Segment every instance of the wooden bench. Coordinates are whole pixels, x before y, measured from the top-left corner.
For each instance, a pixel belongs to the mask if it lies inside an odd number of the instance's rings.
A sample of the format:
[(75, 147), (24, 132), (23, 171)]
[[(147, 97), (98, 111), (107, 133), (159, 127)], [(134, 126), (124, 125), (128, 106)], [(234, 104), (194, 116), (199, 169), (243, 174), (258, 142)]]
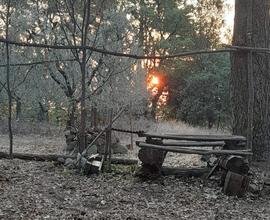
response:
[[(164, 160), (166, 156), (167, 152), (171, 152), (188, 154), (209, 155), (213, 155), (220, 156), (224, 157), (232, 155), (245, 158), (252, 155), (252, 152), (246, 149), (246, 138), (241, 136), (225, 135), (172, 135), (174, 134), (166, 135), (161, 135), (155, 134), (143, 133), (139, 136), (147, 139), (144, 141), (140, 141), (136, 142), (137, 146), (140, 148), (138, 156), (142, 163), (141, 174), (146, 177), (155, 178), (161, 175), (161, 171)], [(208, 148), (214, 148), (212, 149), (205, 149)], [(220, 149), (215, 149), (217, 147)]]

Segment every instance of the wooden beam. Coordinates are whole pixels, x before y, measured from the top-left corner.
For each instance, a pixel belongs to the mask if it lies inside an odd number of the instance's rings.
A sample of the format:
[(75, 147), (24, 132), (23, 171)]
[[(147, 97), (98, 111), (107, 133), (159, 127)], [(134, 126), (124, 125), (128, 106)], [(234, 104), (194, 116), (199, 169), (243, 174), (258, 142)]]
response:
[(138, 142), (135, 144), (141, 148), (149, 148), (154, 149), (171, 152), (189, 154), (210, 155), (212, 154), (217, 155), (234, 155), (245, 156), (249, 156), (253, 155), (252, 152), (248, 151), (232, 150), (212, 150), (194, 149), (189, 149), (173, 146), (162, 146), (144, 143), (145, 142)]
[(162, 139), (181, 140), (200, 141), (207, 141), (211, 142), (212, 141), (222, 141), (227, 142), (225, 141), (238, 142), (245, 142), (246, 140), (246, 138), (242, 136), (226, 135), (163, 135), (146, 133), (142, 133), (138, 136), (142, 137), (157, 138)]
[(221, 147), (225, 145), (225, 142), (224, 141), (212, 142), (203, 142), (187, 141), (182, 141), (178, 142), (163, 142), (162, 146), (174, 146), (191, 147)]
[[(13, 158), (21, 159), (24, 160), (41, 161), (59, 161), (59, 159), (66, 159), (70, 158), (72, 159), (76, 159), (76, 156), (59, 155), (51, 154), (45, 155), (41, 154), (37, 154), (21, 153), (13, 153)], [(9, 154), (8, 154), (4, 152), (0, 152), (0, 159), (7, 158), (5, 159), (9, 159)]]

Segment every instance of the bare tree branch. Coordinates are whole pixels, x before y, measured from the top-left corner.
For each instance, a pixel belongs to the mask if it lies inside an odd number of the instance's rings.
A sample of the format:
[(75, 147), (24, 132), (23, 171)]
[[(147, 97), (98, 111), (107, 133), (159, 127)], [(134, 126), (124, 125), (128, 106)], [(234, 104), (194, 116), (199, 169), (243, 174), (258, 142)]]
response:
[(95, 47), (89, 46), (82, 46), (62, 45), (58, 45), (38, 44), (34, 43), (18, 42), (9, 40), (2, 38), (0, 38), (0, 42), (24, 47), (28, 47), (47, 48), (58, 50), (70, 50), (74, 49), (83, 50), (83, 49), (88, 50), (92, 50), (95, 52), (113, 56), (120, 57), (124, 57), (136, 59), (169, 59), (182, 57), (186, 57), (195, 55), (206, 54), (225, 53), (230, 52), (245, 51), (251, 51), (265, 53), (269, 53), (270, 49), (266, 48), (260, 48), (244, 47), (228, 46), (228, 48), (218, 49), (198, 50), (186, 52), (179, 53), (170, 55), (160, 56), (143, 56), (141, 55), (124, 53), (111, 51), (104, 49), (100, 49)]
[[(72, 62), (77, 60), (75, 59), (66, 59), (60, 60), (61, 59), (57, 60), (49, 60), (41, 61), (26, 63), (17, 63), (11, 64), (9, 65), (13, 67), (22, 66), (28, 66), (39, 65), (51, 63), (55, 63), (60, 61), (61, 62)], [(0, 64), (0, 68), (6, 68), (6, 64)]]

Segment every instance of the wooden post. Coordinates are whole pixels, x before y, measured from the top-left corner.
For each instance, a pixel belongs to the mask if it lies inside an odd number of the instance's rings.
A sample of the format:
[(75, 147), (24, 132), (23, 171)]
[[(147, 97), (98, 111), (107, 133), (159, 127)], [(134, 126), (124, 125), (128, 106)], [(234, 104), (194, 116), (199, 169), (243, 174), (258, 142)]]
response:
[(132, 113), (132, 101), (130, 101), (129, 117), (130, 125), (130, 132), (131, 130), (130, 136), (131, 146), (130, 144), (130, 148), (132, 151), (134, 147), (133, 142), (133, 132), (132, 134), (133, 130), (133, 126)]
[[(248, 107), (247, 128), (247, 145), (248, 149), (252, 149), (253, 139), (254, 110), (254, 85), (253, 66), (253, 52), (249, 50), (248, 55), (248, 103)], [(247, 38), (248, 46), (250, 47), (254, 46), (252, 44), (253, 30), (252, 25), (253, 19), (252, 21), (253, 11), (252, 12), (253, 4), (253, 0), (250, 0), (248, 9), (249, 11), (249, 15), (247, 21)]]
[(113, 109), (110, 109), (107, 115), (108, 122), (108, 126), (106, 127), (105, 140), (105, 148), (104, 157), (104, 161), (106, 161), (106, 164), (109, 172), (111, 172), (111, 153), (112, 155), (111, 148), (111, 132), (113, 120), (112, 118), (113, 116)]
[[(109, 142), (108, 138), (109, 140), (108, 135), (109, 137), (108, 130), (109, 126), (106, 126), (105, 131), (105, 147), (104, 156), (104, 160), (107, 164), (107, 159), (109, 146)], [(106, 118), (107, 120), (105, 121), (109, 121), (108, 118), (108, 113), (107, 111)]]
[[(12, 94), (10, 86), (10, 57), (9, 48), (9, 44), (7, 41), (6, 46), (6, 76), (7, 84), (8, 102), (8, 124), (9, 136), (10, 146), (9, 153), (11, 159), (13, 156), (13, 141), (12, 122)], [(9, 37), (9, 31), (10, 13), (10, 4), (11, 4), (10, 0), (8, 0), (7, 4), (6, 23), (6, 39), (10, 38)]]
[(112, 120), (113, 114), (113, 110), (111, 107), (109, 114), (109, 119), (108, 134), (108, 151), (109, 155), (108, 166), (108, 171), (111, 172), (111, 159), (112, 153), (111, 149), (112, 145), (111, 141), (112, 131)]

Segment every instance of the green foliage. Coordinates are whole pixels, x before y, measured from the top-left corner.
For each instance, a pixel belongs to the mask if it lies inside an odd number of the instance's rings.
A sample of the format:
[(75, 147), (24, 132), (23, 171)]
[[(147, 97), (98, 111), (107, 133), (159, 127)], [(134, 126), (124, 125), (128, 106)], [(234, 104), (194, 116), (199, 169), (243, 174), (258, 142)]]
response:
[(186, 84), (184, 88), (178, 90), (177, 107), (177, 117), (180, 119), (193, 125), (200, 125), (204, 126), (207, 125), (210, 127), (215, 123), (229, 122), (229, 115), (230, 111), (229, 104), (229, 80), (230, 64), (228, 55), (219, 55), (214, 57), (209, 55), (202, 57), (201, 63), (205, 68), (199, 69), (190, 75), (186, 80)]

